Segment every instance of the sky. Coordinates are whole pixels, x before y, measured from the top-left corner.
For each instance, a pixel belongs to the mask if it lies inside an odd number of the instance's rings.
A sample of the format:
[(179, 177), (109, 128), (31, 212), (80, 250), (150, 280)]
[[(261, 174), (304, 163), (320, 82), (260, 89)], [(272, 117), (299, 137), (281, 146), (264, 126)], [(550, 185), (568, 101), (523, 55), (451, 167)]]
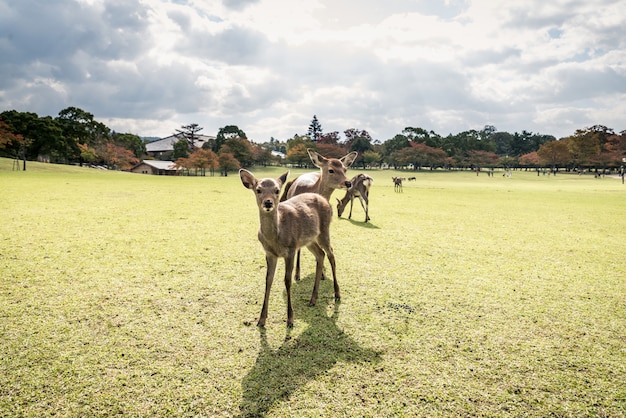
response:
[(61, 110), (73, 105), (93, 114), (95, 119), (117, 132), (165, 138), (184, 125), (197, 123), (205, 135), (215, 135), (223, 126), (236, 125), (253, 141), (286, 140), (306, 133), (315, 114), (325, 133), (350, 129), (364, 130), (381, 142), (394, 137), (406, 127), (419, 127), (444, 136), (491, 125), (510, 133), (526, 131), (563, 138), (580, 129), (600, 123), (619, 132), (626, 129), (626, 0), (357, 0), (0, 0), (0, 111), (15, 110), (56, 117)]

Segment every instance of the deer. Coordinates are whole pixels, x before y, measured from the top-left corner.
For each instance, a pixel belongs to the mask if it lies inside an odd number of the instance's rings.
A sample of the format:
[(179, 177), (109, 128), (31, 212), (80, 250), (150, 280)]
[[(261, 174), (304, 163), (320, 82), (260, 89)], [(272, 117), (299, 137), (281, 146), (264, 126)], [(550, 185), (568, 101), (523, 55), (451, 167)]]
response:
[[(346, 171), (354, 162), (359, 155), (355, 150), (338, 159), (332, 158), (327, 158), (308, 147), (307, 152), (311, 160), (316, 167), (320, 168), (320, 172), (312, 172), (303, 174), (286, 184), (281, 200), (282, 201), (302, 193), (315, 193), (319, 194), (329, 201), (332, 194), (335, 189), (347, 189), (352, 185), (346, 176)], [(297, 255), (295, 271), (295, 280), (300, 281), (300, 250), (298, 250)]]
[(369, 190), (374, 180), (370, 176), (361, 173), (351, 179), (351, 187), (347, 190), (345, 195), (341, 200), (337, 198), (337, 209), (338, 215), (340, 218), (348, 202), (350, 203), (350, 210), (348, 219), (351, 219), (354, 198), (358, 198), (365, 213), (365, 223), (370, 220), (368, 213), (369, 201)]
[(398, 192), (402, 192), (402, 178), (400, 177), (392, 177), (394, 184), (394, 191)]
[(327, 257), (331, 266), (334, 283), (334, 295), (336, 302), (341, 299), (336, 273), (336, 264), (333, 249), (331, 245), (329, 228), (332, 218), (332, 208), (325, 198), (315, 193), (303, 193), (283, 201), (279, 199), (280, 191), (288, 176), (289, 170), (276, 179), (270, 178), (257, 179), (249, 170), (241, 169), (239, 173), (243, 185), (254, 192), (259, 212), (260, 226), (257, 237), (266, 252), (266, 277), (264, 301), (260, 316), (257, 323), (257, 327), (264, 327), (268, 314), (269, 296), (279, 257), (285, 259), (285, 274), (284, 279), (287, 296), (287, 328), (293, 328), (294, 316), (291, 298), (291, 283), (296, 251), (305, 246), (316, 256), (316, 275), (309, 306), (314, 306), (317, 301), (320, 281), (322, 275), (324, 258)]

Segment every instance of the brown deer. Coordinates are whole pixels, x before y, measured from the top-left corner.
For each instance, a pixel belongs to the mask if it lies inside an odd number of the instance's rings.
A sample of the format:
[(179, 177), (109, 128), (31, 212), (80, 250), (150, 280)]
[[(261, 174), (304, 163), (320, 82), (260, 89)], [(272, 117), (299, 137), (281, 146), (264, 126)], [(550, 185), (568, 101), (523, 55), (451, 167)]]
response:
[(369, 190), (374, 180), (368, 175), (361, 173), (351, 179), (351, 187), (347, 190), (345, 195), (341, 200), (337, 198), (337, 207), (338, 215), (340, 218), (348, 202), (350, 203), (350, 210), (348, 218), (351, 219), (354, 198), (358, 198), (365, 213), (365, 223), (370, 220), (368, 213), (369, 201)]
[(402, 192), (402, 178), (400, 177), (392, 177), (394, 184), (394, 191), (398, 192)]
[[(316, 193), (322, 195), (328, 202), (335, 189), (346, 189), (351, 186), (350, 182), (346, 176), (346, 169), (351, 166), (358, 156), (356, 151), (351, 152), (344, 156), (338, 159), (325, 157), (310, 148), (307, 151), (311, 160), (316, 167), (320, 168), (320, 172), (305, 173), (286, 184), (281, 200), (283, 201), (301, 193)], [(300, 250), (298, 250), (297, 255), (295, 271), (295, 280), (300, 280)]]
[(329, 259), (333, 275), (335, 300), (340, 300), (340, 292), (336, 276), (336, 267), (334, 254), (330, 241), (329, 229), (332, 216), (332, 209), (326, 199), (316, 193), (304, 193), (284, 201), (279, 201), (280, 190), (290, 172), (285, 173), (276, 179), (268, 178), (258, 179), (249, 171), (241, 168), (240, 177), (243, 185), (254, 192), (259, 211), (260, 225), (258, 237), (265, 250), (267, 267), (265, 293), (263, 306), (257, 325), (264, 328), (267, 317), (270, 291), (279, 258), (285, 258), (285, 284), (287, 296), (287, 327), (293, 327), (294, 320), (290, 289), (296, 251), (302, 247), (307, 247), (316, 257), (316, 272), (313, 290), (309, 305), (314, 306), (317, 300), (320, 280), (322, 275), (324, 256)]

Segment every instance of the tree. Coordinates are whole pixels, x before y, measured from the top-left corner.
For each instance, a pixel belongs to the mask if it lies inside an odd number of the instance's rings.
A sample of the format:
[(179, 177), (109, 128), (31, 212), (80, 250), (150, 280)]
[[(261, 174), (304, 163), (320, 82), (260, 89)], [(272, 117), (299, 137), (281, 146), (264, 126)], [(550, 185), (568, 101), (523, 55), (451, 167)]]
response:
[(192, 152), (198, 148), (195, 144), (199, 137), (198, 133), (204, 128), (195, 123), (191, 123), (193, 124), (185, 125), (181, 126), (181, 129), (176, 129), (177, 134), (176, 132), (175, 136), (181, 139), (183, 139), (187, 142), (189, 146), (189, 150)]
[(80, 150), (77, 144), (86, 144), (92, 147), (96, 148), (103, 145), (109, 139), (110, 129), (100, 122), (95, 121), (92, 114), (76, 107), (69, 107), (59, 112), (57, 120), (61, 127), (64, 136), (71, 141), (69, 143), (71, 150), (70, 159), (78, 159), (82, 166), (83, 161), (80, 156)]
[(172, 159), (176, 160), (180, 158), (187, 158), (191, 152), (189, 143), (186, 139), (182, 138), (175, 142), (173, 146)]
[(23, 140), (23, 135), (13, 133), (13, 132), (7, 123), (0, 119), (0, 149), (11, 149), (13, 145), (19, 144), (19, 142)]
[(230, 151), (227, 146), (223, 145), (218, 158), (221, 171), (224, 176), (228, 176), (228, 171), (236, 169), (240, 167), (240, 163), (239, 162)]
[(315, 114), (309, 126), (307, 134), (308, 134), (311, 139), (315, 142), (319, 141), (320, 137), (322, 134), (322, 127), (317, 118)]
[(250, 167), (254, 162), (254, 157), (252, 149), (252, 145), (250, 141), (245, 138), (233, 136), (226, 140), (223, 147), (227, 145), (229, 152), (233, 154), (234, 158), (238, 160), (242, 167)]
[(478, 150), (468, 150), (468, 163), (475, 168), (486, 167), (490, 167), (495, 165), (498, 161), (498, 155), (494, 152)]
[(376, 166), (380, 164), (382, 160), (382, 156), (380, 153), (373, 151), (365, 151), (363, 154), (363, 160), (365, 165), (366, 163), (366, 166)]
[(97, 151), (86, 144), (78, 144), (78, 146), (80, 150), (80, 155), (82, 160), (89, 163), (92, 163), (99, 159), (99, 157)]
[(209, 150), (202, 149), (198, 149), (191, 154), (188, 159), (189, 161), (189, 167), (196, 168), (201, 170), (201, 175), (204, 176), (207, 168), (209, 168), (212, 177), (214, 173), (214, 169), (219, 166), (219, 160), (217, 155), (213, 151)]
[(101, 156), (109, 167), (115, 167), (121, 170), (128, 170), (138, 163), (139, 163), (139, 159), (134, 156), (133, 152), (127, 149), (110, 142), (108, 142), (101, 153)]
[(320, 134), (317, 141), (318, 145), (320, 144), (324, 144), (337, 145), (340, 141), (340, 139), (339, 132), (335, 131), (332, 132), (324, 134)]
[(245, 132), (235, 125), (229, 125), (219, 129), (218, 134), (217, 134), (213, 150), (214, 152), (218, 153), (223, 145), (229, 138), (236, 137), (247, 139)]
[(111, 137), (116, 144), (132, 151), (137, 158), (141, 158), (142, 156), (146, 154), (146, 149), (144, 141), (137, 135), (128, 133), (112, 133)]
[(567, 144), (572, 157), (573, 162), (576, 164), (585, 166), (590, 164), (594, 158), (598, 156), (602, 148), (602, 133), (591, 129), (583, 129), (575, 131), (577, 132), (568, 138)]
[(293, 164), (300, 166), (304, 165), (306, 163), (310, 162), (310, 158), (307, 152), (307, 147), (304, 143), (300, 143), (296, 145), (291, 147), (290, 147), (288, 151), (286, 156), (286, 160)]
[(537, 167), (541, 164), (541, 160), (539, 156), (537, 151), (533, 151), (533, 152), (525, 154), (519, 157), (519, 163), (521, 166), (530, 167)]
[(567, 166), (571, 160), (571, 154), (568, 146), (567, 141), (557, 141), (555, 140), (541, 145), (536, 153), (539, 159), (539, 163), (554, 168)]

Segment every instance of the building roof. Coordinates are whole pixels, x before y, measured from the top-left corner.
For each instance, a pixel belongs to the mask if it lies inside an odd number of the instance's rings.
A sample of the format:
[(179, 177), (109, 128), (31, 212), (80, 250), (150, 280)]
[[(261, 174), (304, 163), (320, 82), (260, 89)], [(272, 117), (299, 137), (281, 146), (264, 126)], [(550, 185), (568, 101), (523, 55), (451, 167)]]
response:
[[(181, 139), (181, 136), (173, 135), (156, 141), (154, 141), (146, 144), (146, 152), (160, 152), (173, 151), (175, 143)], [(198, 148), (202, 147), (203, 144), (209, 141), (217, 139), (213, 136), (201, 135), (197, 135), (197, 139), (195, 143)]]
[(148, 160), (144, 160), (139, 164), (145, 164), (160, 170), (176, 170), (176, 168), (174, 164), (174, 162), (170, 161)]

